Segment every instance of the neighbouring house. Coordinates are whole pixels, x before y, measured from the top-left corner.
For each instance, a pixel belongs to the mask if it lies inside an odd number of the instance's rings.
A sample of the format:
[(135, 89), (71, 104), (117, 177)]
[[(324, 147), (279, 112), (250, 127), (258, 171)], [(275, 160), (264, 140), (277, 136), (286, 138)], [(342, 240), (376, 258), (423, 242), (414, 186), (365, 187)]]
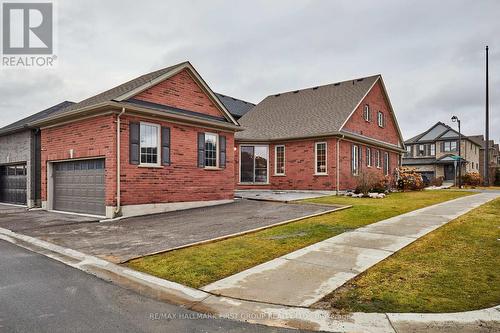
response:
[(394, 170), (399, 166), (404, 147), (402, 136), (381, 75), (371, 76), (332, 84), (270, 95), (242, 116), (239, 121), (244, 131), (236, 133), (235, 180), (238, 189), (324, 190), (347, 190), (356, 188), (358, 177), (361, 173), (370, 170), (382, 176), (393, 177)]
[[(500, 153), (499, 144), (495, 144), (494, 140), (490, 140), (489, 147), (489, 183), (493, 184), (495, 180), (496, 169), (500, 168)], [(485, 157), (486, 141), (483, 135), (475, 135), (470, 137), (470, 139), (474, 140), (480, 145), (479, 166), (479, 171), (483, 180), (485, 176)]]
[(4, 203), (21, 205), (25, 205), (29, 208), (40, 206), (41, 202), (41, 172), (40, 149), (40, 132), (38, 127), (29, 126), (31, 122), (45, 118), (60, 112), (65, 108), (74, 103), (66, 101), (13, 123), (0, 129), (0, 203)]
[(403, 160), (402, 165), (414, 168), (423, 175), (424, 181), (429, 182), (438, 177), (442, 177), (446, 181), (455, 181), (460, 164), (462, 168), (462, 174), (469, 172), (479, 172), (480, 168), (480, 144), (472, 137), (466, 136), (462, 134), (461, 149), (461, 159), (458, 155), (459, 133), (445, 123), (439, 122), (434, 125), (424, 132), (416, 136), (405, 141), (406, 151)]
[(30, 122), (30, 126), (40, 128), (41, 154), (41, 195), (42, 207), (48, 210), (63, 211), (109, 217), (136, 215), (232, 202), (234, 195), (234, 133), (241, 130), (238, 123), (225, 105), (234, 105), (236, 116), (244, 112), (244, 105), (251, 104), (214, 93), (189, 62), (179, 64), (146, 74), (99, 94), (67, 107), (61, 112)]

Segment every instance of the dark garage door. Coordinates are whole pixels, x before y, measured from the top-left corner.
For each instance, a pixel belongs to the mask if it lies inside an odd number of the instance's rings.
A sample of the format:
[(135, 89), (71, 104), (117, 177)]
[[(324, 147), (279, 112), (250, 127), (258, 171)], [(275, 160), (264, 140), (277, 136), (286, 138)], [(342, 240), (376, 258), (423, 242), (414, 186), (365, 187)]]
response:
[(93, 159), (91, 160), (86, 160), (54, 163), (53, 170), (53, 181), (54, 196), (53, 210), (99, 215), (105, 215), (105, 164), (104, 159)]
[(15, 204), (25, 205), (27, 202), (27, 189), (26, 164), (20, 164), (18, 165), (0, 166), (0, 202)]

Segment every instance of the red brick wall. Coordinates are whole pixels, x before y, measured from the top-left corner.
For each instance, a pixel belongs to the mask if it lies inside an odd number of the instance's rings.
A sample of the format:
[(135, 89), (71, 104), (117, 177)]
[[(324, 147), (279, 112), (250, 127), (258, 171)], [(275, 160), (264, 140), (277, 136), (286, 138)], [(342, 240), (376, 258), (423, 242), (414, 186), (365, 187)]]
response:
[[(138, 117), (122, 116), (121, 137), (122, 142), (121, 151), (121, 199), (123, 205), (210, 200), (232, 199), (234, 195), (234, 134), (230, 132), (224, 132), (193, 127), (160, 121), (144, 120), (150, 123), (156, 123), (162, 126), (169, 127), (171, 131), (171, 165), (158, 168), (146, 168), (135, 165), (129, 164), (129, 121), (141, 121)], [(210, 132), (226, 136), (227, 153), (226, 168), (218, 170), (208, 170), (197, 167), (197, 132)]]
[[(350, 118), (346, 123), (343, 129), (352, 132), (361, 134), (365, 136), (393, 144), (398, 144), (399, 140), (399, 137), (395, 121), (391, 114), (388, 102), (383, 91), (381, 83), (377, 82)], [(366, 104), (370, 105), (371, 115), (371, 122), (367, 122), (364, 118), (363, 111)], [(385, 125), (383, 128), (379, 127), (377, 121), (377, 115), (378, 111), (382, 111), (384, 115)]]
[(132, 98), (145, 101), (169, 106), (219, 117), (224, 117), (222, 111), (217, 108), (197, 83), (190, 75), (187, 70), (183, 70), (170, 78), (140, 93)]
[[(283, 143), (269, 144), (269, 185), (238, 185), (238, 189), (263, 189), (267, 188), (278, 189), (299, 189), (310, 190), (314, 189), (331, 190), (335, 187), (335, 163), (334, 159), (336, 155), (335, 150), (335, 138), (329, 138), (318, 140), (292, 141)], [(315, 142), (322, 142), (327, 141), (327, 163), (328, 175), (314, 175), (315, 167), (315, 157), (314, 152)], [(277, 176), (274, 174), (275, 168), (275, 145), (285, 145), (285, 176)], [(235, 172), (236, 182), (239, 183), (239, 164), (237, 163)], [(235, 159), (239, 159), (239, 147), (235, 155)]]
[[(121, 121), (121, 205), (177, 202), (232, 199), (234, 194), (234, 133), (217, 131), (160, 121), (139, 118), (123, 115)], [(69, 149), (74, 149), (74, 158), (101, 157), (106, 158), (106, 206), (116, 206), (116, 115), (110, 115), (83, 120), (57, 127), (42, 130), (42, 200), (47, 200), (46, 167), (47, 161), (64, 160), (70, 158)], [(143, 120), (152, 123), (171, 128), (171, 165), (154, 168), (129, 164), (129, 124), (130, 120), (137, 121)], [(218, 170), (205, 170), (197, 167), (197, 135), (199, 131), (215, 133), (226, 136), (227, 153), (226, 168)]]
[[(237, 151), (235, 154), (235, 181), (237, 185), (237, 189), (270, 189), (293, 190), (336, 190), (336, 138), (326, 138), (328, 139), (316, 140), (293, 141), (269, 144), (269, 185), (257, 185), (239, 184), (239, 143), (237, 143)], [(355, 189), (358, 178), (351, 173), (351, 151), (353, 143), (345, 140), (340, 142), (340, 172), (339, 176), (340, 190)], [(314, 175), (314, 142), (327, 141), (327, 160), (328, 176), (323, 176)], [(285, 145), (285, 176), (274, 176), (275, 158), (275, 145)], [(380, 168), (376, 168), (375, 163), (375, 150), (380, 149), (382, 160), (384, 149), (372, 147), (372, 165), (371, 169), (383, 176), (383, 163)], [(398, 165), (398, 154), (390, 151), (390, 176)], [(363, 151), (362, 154), (362, 170), (366, 170), (366, 145), (357, 143)]]
[[(360, 172), (368, 170), (376, 172), (381, 176), (384, 176), (383, 161), (384, 152), (389, 152), (389, 176), (391, 180), (394, 170), (394, 169), (398, 167), (399, 154), (378, 147), (347, 141), (341, 141), (340, 146), (340, 190), (355, 189), (357, 185), (357, 176), (352, 175), (351, 166), (352, 145), (355, 144), (359, 146), (362, 151)], [(371, 167), (368, 167), (366, 163), (367, 161), (366, 148), (370, 146), (372, 153), (372, 160)], [(380, 150), (380, 168), (377, 168), (376, 163), (376, 150)]]
[(106, 165), (106, 205), (115, 205), (116, 179), (115, 167), (116, 163), (116, 125), (114, 115), (106, 115), (82, 120), (57, 127), (54, 127), (41, 130), (41, 169), (42, 185), (41, 192), (42, 200), (47, 200), (47, 161), (65, 160), (70, 158), (70, 154), (69, 150), (73, 148), (73, 158), (77, 159), (91, 157), (104, 157)]

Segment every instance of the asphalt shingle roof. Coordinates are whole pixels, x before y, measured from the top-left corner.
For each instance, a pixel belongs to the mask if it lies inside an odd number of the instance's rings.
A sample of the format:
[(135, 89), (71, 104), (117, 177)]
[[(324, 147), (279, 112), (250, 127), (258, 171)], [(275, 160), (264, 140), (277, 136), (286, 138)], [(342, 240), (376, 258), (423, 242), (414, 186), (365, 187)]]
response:
[(66, 108), (76, 103), (69, 101), (65, 101), (58, 104), (34, 114), (22, 119), (8, 125), (0, 129), (0, 134), (9, 132), (8, 133), (26, 128), (27, 124), (28, 124), (34, 121), (41, 120), (50, 116), (60, 113), (65, 112)]
[(255, 104), (238, 99), (225, 95), (219, 93), (215, 93), (216, 95), (232, 115), (234, 118), (238, 119), (248, 112), (251, 109), (255, 106)]
[(271, 95), (267, 97), (239, 119), (239, 123), (245, 130), (236, 134), (236, 138), (240, 140), (270, 140), (327, 135), (338, 131), (375, 82), (379, 79), (380, 75), (373, 76), (284, 93)]

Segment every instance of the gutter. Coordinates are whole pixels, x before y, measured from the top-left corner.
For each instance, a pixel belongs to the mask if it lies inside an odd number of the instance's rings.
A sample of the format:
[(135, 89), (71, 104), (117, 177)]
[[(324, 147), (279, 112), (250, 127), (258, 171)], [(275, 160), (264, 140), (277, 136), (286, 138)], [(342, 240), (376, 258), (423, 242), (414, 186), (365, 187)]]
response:
[(121, 112), (117, 116), (117, 129), (116, 133), (117, 137), (116, 144), (116, 178), (117, 176), (116, 183), (116, 200), (117, 204), (114, 213), (117, 215), (121, 213), (121, 178), (120, 180), (121, 156), (120, 150), (121, 144), (121, 117), (126, 111), (125, 107), (123, 107)]
[[(164, 118), (168, 121), (179, 121), (185, 123), (207, 126), (234, 131), (242, 131), (243, 129), (239, 126), (229, 123), (226, 124), (221, 122), (200, 119), (181, 115), (173, 114), (163, 111), (158, 111), (146, 108), (127, 105), (127, 111), (134, 111), (138, 113), (143, 113), (160, 118)], [(55, 124), (62, 122), (72, 117), (75, 118), (82, 115), (101, 109), (107, 110), (112, 109), (117, 109), (121, 110), (125, 107), (122, 103), (114, 101), (109, 101), (74, 110), (66, 113), (59, 114), (55, 116), (27, 124), (28, 126), (37, 127), (42, 127), (46, 125)]]

